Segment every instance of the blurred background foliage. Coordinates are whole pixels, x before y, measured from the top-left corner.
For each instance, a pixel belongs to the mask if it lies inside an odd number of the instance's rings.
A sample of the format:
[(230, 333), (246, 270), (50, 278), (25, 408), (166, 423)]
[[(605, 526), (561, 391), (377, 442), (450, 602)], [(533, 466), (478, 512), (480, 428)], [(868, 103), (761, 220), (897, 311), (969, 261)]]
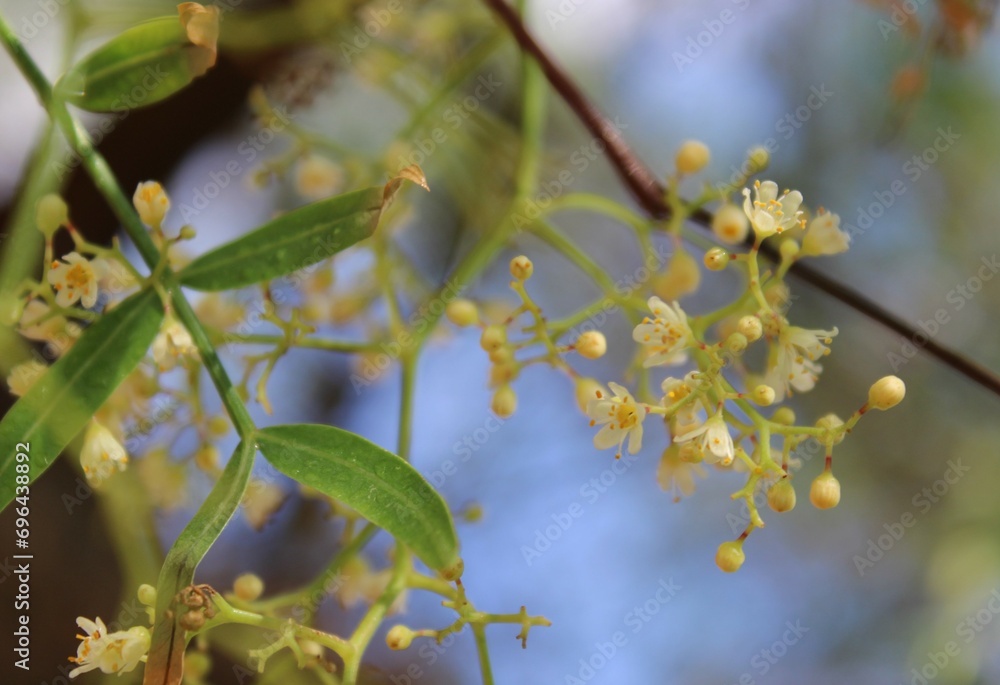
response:
[[(585, 486), (610, 468), (610, 454), (597, 452), (567, 380), (535, 367), (519, 378), (520, 411), (507, 421), (489, 420), (488, 362), (472, 332), (439, 336), (419, 366), (414, 462), (458, 509), (477, 502), (483, 519), (461, 526), (467, 585), (481, 606), (526, 606), (554, 621), (522, 651), (509, 627), (490, 627), (497, 682), (565, 683), (568, 674), (591, 682), (722, 683), (991, 683), (1000, 681), (1000, 625), (990, 594), (1000, 595), (1000, 400), (923, 355), (909, 357), (905, 342), (816, 291), (793, 283), (796, 324), (841, 329), (818, 389), (793, 401), (802, 416), (853, 412), (876, 377), (896, 372), (908, 383), (908, 398), (898, 409), (863, 422), (837, 453), (844, 498), (836, 510), (821, 513), (802, 503), (791, 515), (771, 516), (747, 546), (747, 564), (734, 576), (721, 575), (711, 560), (741, 509), (727, 497), (739, 482), (716, 472), (679, 504), (656, 485), (657, 440), (595, 500)], [(658, 173), (667, 173), (679, 141), (698, 137), (713, 149), (707, 179), (727, 180), (750, 146), (774, 139), (770, 177), (863, 228), (863, 215), (898, 178), (905, 189), (855, 240), (849, 252), (817, 265), (917, 325), (948, 312), (935, 337), (992, 368), (1000, 368), (1000, 279), (985, 280), (971, 298), (954, 294), (1000, 253), (1000, 44), (990, 26), (991, 2), (835, 3), (776, 0), (540, 0), (530, 3), (528, 23)], [(519, 67), (514, 44), (479, 3), (452, 0), (408, 1), (358, 54), (346, 48), (387, 3), (346, 1), (248, 2), (225, 14), (220, 65), (181, 95), (120, 120), (100, 145), (127, 190), (149, 177), (164, 181), (174, 203), (173, 226), (186, 222), (179, 214), (256, 128), (246, 99), (257, 82), (291, 113), (294, 125), (317, 136), (317, 150), (342, 164), (347, 188), (367, 182), (372, 162), (394, 169), (439, 127), (448, 135), (421, 162), (434, 192), (416, 201), (400, 241), (429, 282), (443, 281), (455, 255), (493, 226), (510, 195), (518, 146)], [(166, 547), (191, 512), (155, 510), (130, 469), (112, 495), (65, 506), (78, 476), (65, 459), (33, 487), (33, 626), (39, 626), (30, 682), (56, 683), (75, 647), (74, 617), (100, 615), (110, 622), (137, 582), (151, 582), (162, 551), (140, 543), (145, 520)], [(341, 525), (285, 482), (288, 500), (261, 533), (236, 518), (200, 570), (202, 581), (226, 588), (239, 572), (254, 570), (274, 592), (304, 583), (334, 554)], [(393, 371), (357, 391), (350, 381), (361, 361), (300, 349), (283, 361), (272, 382), (273, 421), (323, 421), (350, 428), (391, 448), (399, 380)], [(26, 44), (53, 76), (60, 71), (67, 32), (82, 29), (75, 55), (144, 18), (174, 12), (170, 2), (80, 2), (78, 12), (38, 0), (0, 0), (0, 11), (19, 29), (47, 6), (59, 8)], [(283, 177), (256, 188), (249, 181), (263, 161), (288, 153), (287, 139), (269, 147), (193, 219), (201, 252), (302, 201)], [(38, 147), (45, 116), (5, 56), (0, 66), (0, 223), (8, 226), (31, 152)], [(592, 142), (561, 102), (551, 99), (543, 183), (573, 170), (573, 188), (629, 200), (601, 158), (580, 169), (573, 155)], [(470, 683), (478, 679), (471, 636), (463, 632), (452, 646), (393, 653), (376, 643), (368, 683), (399, 682), (414, 663), (426, 683)], [(515, 247), (535, 260), (534, 295), (551, 317), (570, 312), (599, 292), (550, 248), (527, 237)], [(616, 279), (634, 274), (641, 260), (624, 227), (592, 215), (569, 213), (556, 217)], [(84, 175), (74, 168), (62, 180), (75, 222), (90, 238), (108, 240), (118, 227)], [(603, 325), (612, 352), (582, 369), (603, 381), (618, 378), (632, 351), (627, 322), (613, 318)], [(523, 548), (575, 502), (585, 511), (541, 556), (526, 564)], [(723, 299), (737, 280), (706, 272), (701, 291), (684, 302), (695, 313)], [(433, 598), (411, 594), (407, 625), (437, 625), (448, 620)], [(501, 259), (472, 293), (506, 307), (506, 262)], [(365, 279), (364, 258), (346, 255), (334, 265), (338, 289)], [(627, 642), (588, 679), (580, 669), (619, 630)], [(347, 630), (360, 614), (329, 601), (321, 612), (323, 626)], [(309, 682), (290, 665), (275, 663), (260, 682)], [(242, 682), (219, 655), (210, 682)], [(664, 605), (653, 599), (662, 580), (680, 588)], [(234, 657), (259, 637), (233, 630)], [(474, 96), (480, 76), (501, 84), (485, 99)], [(193, 477), (188, 502), (198, 502), (211, 483)], [(370, 554), (373, 565), (385, 566), (385, 539)], [(816, 89), (833, 93), (817, 108), (807, 104)], [(447, 459), (460, 462), (454, 475), (440, 476)], [(0, 531), (14, 529), (10, 511), (0, 517)], [(638, 624), (635, 608), (656, 605)], [(801, 627), (789, 645), (787, 623)], [(438, 97), (451, 77), (462, 82)], [(0, 623), (10, 625), (5, 600)]]

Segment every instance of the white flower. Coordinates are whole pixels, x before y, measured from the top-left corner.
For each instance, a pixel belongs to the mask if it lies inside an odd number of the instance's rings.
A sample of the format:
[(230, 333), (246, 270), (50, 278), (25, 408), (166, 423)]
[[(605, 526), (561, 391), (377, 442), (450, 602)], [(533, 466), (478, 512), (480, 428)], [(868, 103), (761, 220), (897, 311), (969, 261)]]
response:
[(815, 361), (830, 352), (828, 345), (838, 333), (836, 326), (832, 330), (810, 329), (784, 325), (779, 333), (775, 363), (766, 375), (765, 382), (775, 389), (776, 401), (781, 401), (785, 395), (793, 390), (799, 392), (807, 392), (815, 386), (823, 367)]
[(170, 201), (168, 196), (161, 185), (155, 181), (146, 181), (138, 185), (133, 196), (133, 204), (143, 223), (155, 229), (159, 229), (163, 219), (170, 207)]
[(675, 437), (674, 441), (678, 443), (684, 443), (701, 436), (701, 446), (709, 463), (719, 463), (726, 467), (732, 464), (735, 455), (734, 444), (721, 409), (699, 427)]
[(587, 413), (591, 419), (590, 426), (602, 424), (601, 428), (594, 438), (594, 444), (597, 449), (606, 449), (615, 446), (619, 449), (616, 458), (621, 456), (622, 447), (627, 437), (629, 441), (628, 450), (631, 455), (640, 451), (643, 432), (642, 424), (647, 414), (646, 408), (637, 403), (627, 389), (611, 381), (608, 385), (614, 394), (613, 398), (607, 398), (598, 390), (597, 399), (588, 402)]
[(88, 260), (77, 252), (72, 252), (65, 256), (63, 262), (57, 260), (52, 263), (47, 277), (48, 281), (56, 291), (56, 304), (61, 307), (69, 307), (80, 300), (85, 308), (92, 308), (97, 302), (98, 290), (99, 266)]
[(179, 358), (185, 356), (197, 357), (198, 351), (188, 330), (171, 316), (167, 318), (152, 345), (152, 353), (154, 360), (161, 371), (169, 371), (176, 366)]
[(654, 296), (648, 300), (648, 305), (655, 317), (652, 321), (647, 317), (633, 330), (633, 340), (650, 348), (651, 355), (645, 359), (643, 366), (647, 368), (658, 365), (681, 363), (686, 357), (685, 348), (691, 338), (691, 334), (686, 315), (676, 302), (669, 306), (659, 298)]
[(676, 445), (669, 447), (663, 452), (657, 472), (657, 480), (662, 489), (673, 493), (675, 502), (680, 500), (681, 496), (690, 496), (695, 490), (695, 476), (704, 478), (706, 474), (701, 464), (688, 462), (681, 458), (680, 448)]
[(804, 225), (804, 220), (799, 217), (802, 213), (799, 209), (803, 199), (799, 191), (786, 191), (779, 199), (777, 184), (772, 181), (756, 181), (754, 191), (756, 199), (751, 202), (751, 191), (747, 188), (743, 189), (744, 201), (743, 207), (758, 237), (762, 239), (795, 227)]
[(88, 482), (95, 488), (117, 471), (123, 471), (128, 463), (128, 457), (125, 449), (110, 431), (96, 420), (92, 420), (85, 436), (80, 456), (81, 464)]
[(334, 195), (340, 190), (343, 182), (343, 173), (339, 165), (326, 158), (315, 155), (309, 155), (299, 161), (296, 168), (295, 177), (295, 187), (297, 192), (305, 198), (317, 200)]
[(283, 489), (276, 484), (254, 479), (248, 486), (242, 502), (244, 515), (250, 525), (254, 530), (259, 531), (268, 523), (284, 502), (286, 497)]
[(810, 221), (802, 242), (802, 254), (809, 256), (833, 255), (845, 252), (849, 247), (851, 236), (840, 228), (840, 217), (836, 214), (821, 211), (817, 216)]
[(126, 673), (132, 671), (140, 661), (144, 660), (149, 649), (151, 637), (148, 629), (140, 626), (131, 628), (127, 631), (119, 631), (109, 634), (102, 620), (98, 616), (94, 622), (84, 617), (77, 617), (77, 625), (86, 632), (86, 636), (77, 635), (81, 642), (76, 657), (69, 657), (69, 660), (80, 665), (69, 673), (72, 678), (89, 671), (99, 669), (104, 673)]
[(7, 383), (12, 395), (23, 397), (48, 368), (45, 364), (36, 360), (33, 360), (19, 364), (13, 368), (7, 378)]

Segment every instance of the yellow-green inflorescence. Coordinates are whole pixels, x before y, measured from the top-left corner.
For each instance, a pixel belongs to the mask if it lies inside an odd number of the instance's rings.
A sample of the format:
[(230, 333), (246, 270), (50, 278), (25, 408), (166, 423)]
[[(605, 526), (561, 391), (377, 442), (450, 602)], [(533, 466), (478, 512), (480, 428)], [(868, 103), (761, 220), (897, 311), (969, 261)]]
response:
[[(652, 252), (654, 233), (661, 228), (675, 248), (657, 271), (614, 300), (633, 327), (634, 355), (627, 377), (637, 382), (634, 391), (621, 382), (600, 383), (569, 363), (575, 353), (584, 365), (608, 352), (607, 337), (593, 324), (600, 319), (591, 308), (562, 320), (550, 322), (528, 292), (528, 281), (536, 269), (528, 257), (519, 255), (510, 262), (511, 288), (521, 302), (512, 313), (490, 319), (487, 308), (462, 299), (450, 304), (447, 317), (457, 326), (481, 326), (481, 346), (491, 361), (490, 385), (494, 388), (493, 411), (505, 418), (517, 407), (513, 386), (524, 367), (541, 362), (565, 373), (573, 380), (577, 405), (589, 416), (597, 449), (615, 449), (615, 458), (638, 452), (651, 431), (662, 436), (663, 448), (656, 479), (678, 499), (695, 491), (696, 477), (706, 476), (704, 466), (745, 475), (744, 485), (731, 496), (747, 504), (746, 526), (738, 540), (723, 544), (715, 561), (727, 573), (742, 566), (744, 541), (755, 529), (765, 526), (757, 505), (762, 493), (773, 512), (788, 512), (796, 506), (795, 472), (802, 464), (794, 453), (808, 441), (815, 441), (826, 455), (822, 473), (810, 486), (810, 503), (823, 510), (840, 503), (840, 484), (832, 473), (833, 450), (869, 409), (887, 409), (901, 402), (906, 389), (902, 380), (891, 375), (872, 384), (867, 401), (845, 420), (830, 412), (810, 424), (799, 421), (787, 403), (796, 393), (810, 392), (821, 378), (823, 358), (829, 355), (838, 327), (809, 328), (795, 324), (789, 313), (791, 294), (785, 275), (802, 258), (840, 254), (849, 248), (850, 235), (840, 228), (840, 217), (821, 208), (810, 214), (799, 191), (781, 189), (771, 180), (710, 186), (690, 204), (678, 200), (677, 185), (705, 168), (710, 158), (708, 147), (697, 141), (685, 141), (676, 154), (676, 174), (667, 179), (673, 216), (665, 226), (653, 223), (635, 228), (642, 249)], [(721, 245), (705, 247), (702, 263), (710, 271), (739, 271), (744, 285), (727, 304), (713, 311), (693, 312), (679, 300), (696, 291), (701, 280), (699, 265), (680, 240), (685, 219), (717, 202), (710, 228)], [(767, 165), (766, 155), (754, 149), (743, 167), (757, 172)], [(778, 260), (774, 267), (764, 267), (760, 258), (765, 242)], [(596, 272), (601, 268), (573, 254), (584, 271)], [(653, 378), (664, 366), (681, 369), (673, 374)], [(556, 245), (552, 227), (545, 225), (543, 236)]]

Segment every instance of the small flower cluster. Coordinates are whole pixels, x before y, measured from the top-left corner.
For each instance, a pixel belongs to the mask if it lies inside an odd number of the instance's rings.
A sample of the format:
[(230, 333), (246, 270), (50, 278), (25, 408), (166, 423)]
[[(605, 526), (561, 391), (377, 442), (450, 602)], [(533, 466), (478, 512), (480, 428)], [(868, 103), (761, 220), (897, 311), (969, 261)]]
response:
[[(819, 361), (828, 354), (838, 328), (810, 329), (793, 325), (786, 315), (789, 292), (783, 278), (795, 260), (808, 256), (836, 255), (848, 249), (850, 236), (840, 228), (838, 215), (819, 210), (812, 218), (804, 211), (802, 194), (794, 190), (781, 192), (772, 180), (742, 189), (742, 207), (724, 201), (715, 213), (711, 228), (720, 242), (734, 246), (745, 243), (752, 232), (751, 248), (744, 253), (718, 247), (708, 250), (703, 261), (710, 271), (736, 267), (745, 273), (747, 286), (735, 301), (717, 311), (691, 318), (677, 301), (667, 303), (655, 295), (647, 300), (648, 314), (633, 330), (633, 339), (638, 345), (641, 371), (693, 362), (694, 368), (682, 376), (670, 376), (662, 381), (660, 396), (637, 399), (624, 386), (609, 382), (610, 393), (596, 388), (586, 408), (592, 426), (600, 426), (593, 443), (599, 449), (616, 448), (618, 458), (626, 444), (630, 455), (641, 450), (646, 420), (655, 414), (663, 422), (670, 441), (661, 458), (657, 479), (663, 488), (689, 496), (694, 491), (696, 477), (705, 477), (704, 463), (722, 470), (746, 472), (746, 485), (732, 496), (746, 501), (750, 516), (749, 525), (738, 539), (722, 544), (715, 560), (728, 573), (743, 565), (743, 542), (754, 529), (764, 525), (753, 499), (759, 489), (766, 490), (769, 506), (778, 513), (793, 509), (796, 497), (792, 483), (795, 447), (812, 438), (826, 447), (825, 468), (810, 487), (810, 502), (824, 510), (840, 503), (840, 485), (832, 472), (833, 449), (869, 409), (889, 409), (905, 396), (904, 382), (891, 375), (872, 385), (868, 401), (846, 421), (830, 413), (810, 425), (798, 425), (790, 408), (778, 407), (767, 416), (761, 411), (795, 394), (813, 390), (823, 369)], [(698, 144), (686, 143), (677, 156), (678, 177), (704, 168), (709, 156)], [(774, 273), (762, 273), (757, 258), (763, 241), (776, 241), (781, 260)], [(763, 348), (756, 358), (765, 360), (763, 368), (753, 372), (744, 356), (755, 344)], [(697, 206), (681, 207), (674, 225), (678, 226)]]
[[(582, 376), (566, 362), (564, 357), (573, 352), (588, 360), (600, 359), (607, 351), (606, 337), (598, 330), (587, 330), (577, 336), (573, 344), (558, 345), (559, 330), (549, 324), (538, 305), (533, 301), (526, 288), (526, 283), (534, 273), (534, 264), (528, 257), (521, 255), (510, 260), (509, 268), (512, 279), (510, 287), (520, 298), (521, 304), (517, 309), (503, 318), (502, 322), (489, 324), (483, 322), (477, 305), (469, 299), (455, 299), (446, 306), (445, 315), (455, 325), (461, 327), (479, 326), (481, 330), (480, 347), (488, 353), (491, 366), (488, 385), (494, 390), (490, 409), (498, 416), (506, 419), (515, 413), (517, 405), (517, 397), (512, 385), (523, 369), (533, 364), (544, 363), (564, 372), (580, 387), (589, 389), (596, 386), (596, 382)], [(513, 340), (510, 329), (521, 319), (526, 317), (529, 321), (519, 330), (528, 337)], [(523, 351), (541, 345), (543, 351), (533, 356), (524, 356)]]
[[(6, 380), (12, 394), (23, 397), (48, 370), (49, 364), (70, 350), (87, 327), (135, 291), (144, 279), (127, 260), (115, 240), (110, 248), (87, 241), (70, 219), (69, 208), (57, 194), (45, 195), (37, 204), (36, 226), (45, 238), (42, 279), (24, 281), (17, 292), (4, 293), (0, 300), (4, 323), (14, 326), (24, 339), (44, 345), (34, 358), (13, 367)], [(189, 332), (168, 313), (150, 349), (150, 360), (128, 376), (91, 420), (83, 436), (79, 462), (89, 486), (99, 489), (130, 463), (127, 437), (144, 434), (175, 416), (174, 408), (193, 397), (191, 389), (178, 389), (161, 382), (160, 374), (181, 366), (191, 370), (198, 361), (198, 354)], [(169, 261), (174, 245), (193, 236), (193, 229), (184, 226), (174, 238), (165, 237), (162, 224), (170, 208), (170, 198), (159, 183), (150, 181), (139, 184), (133, 196), (134, 207)], [(150, 488), (154, 500), (162, 504), (179, 503), (183, 488), (176, 487), (176, 466), (168, 460), (151, 459), (149, 464), (140, 467), (140, 477)], [(75, 248), (60, 259), (54, 259), (55, 238), (60, 231), (67, 232)], [(198, 428), (207, 438), (225, 433), (229, 428), (206, 416)], [(198, 308), (206, 313), (205, 321), (216, 322), (208, 307), (218, 296), (210, 296)], [(171, 497), (161, 497), (172, 482)]]
[[(674, 212), (667, 230), (676, 248), (665, 268), (618, 300), (627, 316), (635, 317), (632, 334), (637, 350), (632, 370), (639, 382), (634, 395), (623, 383), (609, 382), (606, 387), (574, 370), (564, 358), (572, 351), (587, 359), (598, 359), (608, 350), (605, 336), (595, 329), (580, 334), (572, 345), (558, 343), (589, 311), (563, 322), (548, 322), (525, 288), (534, 268), (528, 257), (518, 256), (510, 262), (511, 287), (521, 300), (520, 306), (498, 323), (484, 323), (478, 306), (467, 299), (451, 302), (445, 313), (454, 325), (481, 327), (480, 344), (491, 360), (490, 385), (494, 390), (492, 410), (503, 418), (515, 412), (516, 398), (512, 385), (525, 365), (542, 362), (567, 373), (575, 382), (577, 399), (596, 431), (593, 440), (596, 449), (615, 449), (615, 458), (640, 452), (653, 416), (665, 429), (667, 441), (656, 475), (660, 484), (677, 498), (694, 493), (697, 478), (706, 477), (705, 465), (746, 474), (746, 484), (732, 496), (746, 501), (750, 521), (740, 538), (722, 545), (716, 561), (723, 570), (734, 571), (742, 564), (744, 539), (763, 523), (754, 501), (758, 491), (766, 491), (770, 508), (780, 513), (795, 507), (794, 471), (800, 464), (793, 452), (808, 439), (824, 445), (827, 464), (810, 488), (810, 501), (821, 510), (837, 505), (841, 487), (832, 472), (833, 449), (869, 409), (887, 409), (902, 400), (906, 390), (901, 380), (890, 375), (872, 386), (869, 400), (845, 421), (832, 412), (807, 425), (799, 424), (790, 408), (777, 405), (816, 386), (838, 329), (795, 326), (787, 315), (791, 295), (784, 277), (800, 258), (836, 255), (848, 249), (850, 240), (837, 215), (821, 209), (809, 215), (798, 190), (781, 191), (774, 181), (759, 181), (746, 188), (723, 186), (688, 204), (678, 201), (677, 184), (705, 168), (711, 158), (707, 146), (690, 140), (677, 151), (676, 174), (669, 181)], [(723, 246), (708, 249), (702, 262), (709, 271), (740, 270), (747, 285), (729, 305), (691, 317), (678, 300), (696, 291), (702, 277), (697, 262), (683, 247), (679, 236), (685, 219), (713, 198), (721, 199), (710, 226)], [(781, 259), (772, 271), (762, 272), (758, 254), (766, 240)], [(745, 167), (756, 173), (767, 165), (766, 151), (753, 150)], [(650, 376), (660, 368), (683, 367), (684, 371), (660, 379), (657, 394)], [(742, 195), (742, 205), (728, 201), (737, 191)], [(527, 348), (541, 346), (542, 352), (527, 356)], [(639, 233), (649, 250), (650, 237)], [(645, 289), (646, 299), (633, 297)]]

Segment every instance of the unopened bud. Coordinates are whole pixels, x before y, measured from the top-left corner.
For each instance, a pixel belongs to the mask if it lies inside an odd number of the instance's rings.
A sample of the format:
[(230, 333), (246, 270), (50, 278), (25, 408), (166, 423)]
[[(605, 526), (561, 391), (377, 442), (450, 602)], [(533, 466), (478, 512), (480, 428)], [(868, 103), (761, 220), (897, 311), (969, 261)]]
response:
[(472, 301), (465, 299), (456, 299), (448, 304), (445, 311), (446, 316), (450, 322), (459, 327), (467, 327), (477, 324), (479, 320), (479, 315), (477, 306)]
[(607, 350), (607, 342), (605, 337), (600, 331), (588, 331), (581, 334), (577, 340), (575, 346), (576, 351), (585, 358), (590, 359), (597, 359), (603, 356)]
[(753, 342), (761, 338), (763, 334), (763, 325), (761, 321), (758, 317), (752, 315), (748, 315), (743, 317), (738, 321), (737, 328), (746, 338), (749, 342)]
[(754, 402), (759, 406), (769, 406), (774, 403), (776, 395), (775, 391), (771, 386), (764, 384), (759, 384), (751, 391), (751, 396)]
[(767, 494), (767, 498), (768, 504), (773, 511), (780, 513), (788, 512), (796, 506), (796, 495), (795, 490), (790, 480), (786, 477), (774, 484), (769, 490)]
[(832, 444), (836, 445), (843, 441), (845, 433), (837, 430), (845, 424), (842, 419), (832, 412), (825, 415), (816, 421), (816, 427), (826, 429), (830, 431), (833, 438)]
[(240, 600), (247, 601), (253, 601), (257, 599), (262, 595), (264, 588), (263, 580), (258, 576), (252, 573), (245, 573), (235, 579), (233, 587), (234, 593)]
[(495, 391), (492, 399), (491, 406), (494, 413), (501, 418), (507, 418), (513, 415), (516, 410), (517, 404), (517, 397), (515, 392), (510, 385), (503, 385)]
[(509, 266), (511, 275), (516, 279), (523, 281), (527, 280), (533, 275), (533, 262), (527, 257), (522, 255), (512, 259)]
[(141, 584), (137, 591), (137, 597), (140, 603), (148, 607), (156, 607), (157, 592), (154, 586), (147, 584)]
[(749, 151), (747, 160), (749, 164), (752, 174), (761, 172), (768, 167), (770, 159), (770, 153), (764, 146), (758, 146), (753, 148)]
[(715, 247), (707, 251), (704, 257), (704, 264), (709, 270), (718, 271), (725, 269), (730, 260), (730, 256), (723, 248)]
[(794, 411), (787, 407), (782, 407), (775, 411), (771, 418), (773, 422), (782, 425), (790, 426), (795, 424), (796, 418)]
[(742, 333), (736, 332), (729, 335), (724, 342), (725, 349), (733, 355), (741, 355), (746, 350), (748, 343), (748, 339)]
[(500, 325), (494, 324), (486, 327), (481, 335), (480, 344), (483, 349), (488, 352), (495, 350), (506, 343), (506, 329)]
[(819, 509), (829, 509), (837, 506), (841, 497), (841, 490), (840, 483), (830, 471), (825, 471), (815, 478), (811, 485), (810, 492), (810, 500), (815, 507)]
[(50, 238), (61, 226), (68, 223), (68, 207), (60, 196), (51, 193), (42, 197), (37, 204), (36, 217), (36, 225), (38, 229), (46, 238)]
[(885, 410), (892, 408), (901, 402), (905, 395), (905, 385), (903, 381), (896, 376), (887, 376), (882, 378), (872, 385), (869, 391), (869, 395), (868, 404), (870, 408)]
[(576, 381), (575, 388), (575, 395), (578, 406), (582, 412), (586, 413), (589, 402), (596, 400), (605, 393), (604, 386), (592, 378), (580, 378)]
[(414, 635), (413, 631), (407, 627), (402, 625), (396, 625), (389, 630), (386, 636), (386, 642), (390, 649), (397, 650), (403, 650), (409, 648), (412, 642)]
[(779, 249), (780, 254), (783, 261), (787, 261), (795, 257), (799, 253), (800, 249), (798, 242), (792, 239), (787, 239), (781, 242)]
[(749, 223), (747, 215), (741, 207), (727, 203), (718, 209), (713, 217), (712, 228), (714, 235), (721, 241), (728, 244), (738, 244), (744, 241), (749, 231)]
[(709, 147), (702, 142), (695, 140), (686, 140), (680, 146), (676, 154), (675, 161), (678, 172), (682, 174), (692, 174), (701, 171), (709, 162), (711, 157)]
[(738, 570), (743, 564), (745, 560), (745, 554), (742, 548), (742, 541), (728, 541), (721, 544), (717, 551), (715, 559), (717, 566), (723, 571), (727, 573), (732, 573)]

